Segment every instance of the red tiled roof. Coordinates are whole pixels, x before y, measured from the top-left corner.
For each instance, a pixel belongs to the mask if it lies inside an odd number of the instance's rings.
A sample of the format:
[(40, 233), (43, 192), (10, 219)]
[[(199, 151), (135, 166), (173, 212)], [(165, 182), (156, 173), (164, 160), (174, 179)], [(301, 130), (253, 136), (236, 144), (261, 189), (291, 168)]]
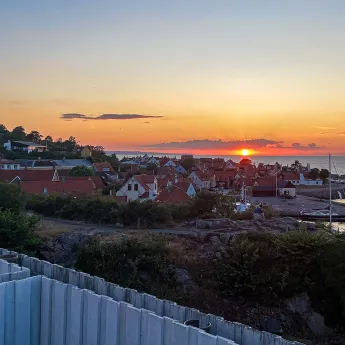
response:
[(20, 186), (23, 191), (27, 193), (36, 194), (43, 194), (46, 189), (49, 194), (93, 194), (94, 190), (94, 185), (92, 180), (67, 180), (65, 181), (21, 181)]
[(235, 170), (226, 170), (222, 171), (214, 171), (214, 176), (215, 174), (216, 181), (226, 181), (233, 180), (235, 176), (236, 173)]
[(188, 189), (190, 186), (191, 182), (185, 181), (180, 181), (182, 182), (178, 182), (173, 185), (179, 188), (185, 192), (186, 194), (188, 190)]
[(148, 188), (147, 184), (153, 184), (155, 180), (155, 176), (153, 175), (146, 175), (142, 174), (144, 175), (135, 175), (133, 176), (136, 180), (148, 193), (149, 190), (149, 186)]
[(200, 180), (205, 181), (213, 180), (214, 178), (214, 174), (215, 176), (214, 172), (210, 171), (208, 171), (203, 173), (199, 171), (198, 171), (193, 172), (197, 175)]
[(93, 163), (93, 165), (97, 172), (101, 172), (105, 171), (102, 169), (107, 169), (107, 171), (114, 171), (114, 170), (110, 164), (105, 162), (101, 163), (96, 162), (98, 163)]
[(54, 173), (53, 169), (49, 170), (0, 170), (0, 181), (6, 181), (10, 182), (15, 178), (18, 176), (22, 181), (52, 181)]
[(104, 188), (105, 187), (105, 183), (104, 185), (102, 178), (98, 176), (92, 176), (90, 177), (95, 186), (96, 190), (100, 190)]
[(300, 180), (300, 177), (299, 173), (293, 172), (283, 172), (282, 171), (281, 176), (285, 177), (282, 179), (287, 180)]
[(167, 190), (160, 193), (155, 200), (156, 202), (161, 203), (180, 203), (187, 202), (191, 199), (181, 188), (174, 186), (173, 187), (171, 192)]
[(160, 188), (164, 188), (167, 187), (168, 181), (169, 181), (169, 177), (163, 177), (161, 178), (157, 178), (158, 187)]
[(161, 166), (164, 166), (167, 162), (171, 160), (170, 158), (165, 156), (166, 157), (161, 158), (160, 163)]

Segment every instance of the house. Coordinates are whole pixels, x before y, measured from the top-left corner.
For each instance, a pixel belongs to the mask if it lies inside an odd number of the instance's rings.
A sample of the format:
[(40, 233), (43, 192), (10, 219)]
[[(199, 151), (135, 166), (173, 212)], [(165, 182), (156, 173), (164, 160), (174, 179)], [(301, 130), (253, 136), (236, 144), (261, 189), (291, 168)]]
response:
[(277, 191), (275, 186), (254, 186), (252, 190), (252, 196), (255, 197), (274, 197), (277, 195)]
[(278, 175), (280, 179), (284, 180), (285, 181), (289, 181), (295, 185), (300, 185), (300, 179), (302, 174), (297, 173), (297, 172), (290, 171), (288, 172), (282, 172)]
[(19, 184), (24, 193), (47, 195), (54, 194), (61, 195), (90, 195), (94, 193), (95, 189), (94, 182), (90, 179), (84, 179), (68, 180), (69, 179), (61, 181), (21, 181)]
[(296, 195), (296, 189), (295, 185), (294, 185), (289, 181), (283, 185), (280, 185), (279, 188), (280, 195), (288, 195), (292, 197), (295, 197)]
[(114, 172), (114, 170), (110, 164), (111, 163), (104, 162), (100, 163), (96, 162), (98, 163), (93, 163), (93, 169), (95, 173), (110, 172)]
[(71, 169), (77, 166), (84, 166), (92, 169), (93, 166), (91, 162), (85, 159), (64, 159), (60, 160), (53, 160), (53, 161), (56, 165), (56, 167), (58, 170), (63, 169)]
[(160, 166), (163, 167), (176, 167), (176, 163), (171, 159), (170, 158), (165, 156), (166, 157), (161, 158), (160, 162)]
[(4, 159), (0, 159), (0, 170), (20, 170), (20, 164), (18, 162), (11, 160)]
[(86, 146), (82, 148), (80, 152), (80, 157), (84, 158), (91, 157), (92, 157), (92, 148), (90, 146)]
[(8, 140), (8, 142), (4, 144), (4, 148), (6, 148), (6, 150), (13, 151), (18, 151), (30, 153), (33, 152), (43, 152), (47, 151), (47, 146), (45, 145), (40, 144), (32, 142), (24, 141), (14, 141)]
[(179, 187), (176, 185), (174, 185), (169, 187), (164, 191), (159, 194), (155, 200), (155, 202), (159, 203), (174, 204), (183, 203), (187, 202), (191, 200), (191, 197), (184, 191)]
[(158, 194), (158, 185), (157, 178), (153, 175), (135, 175), (130, 177), (128, 181), (117, 191), (116, 196), (127, 196), (127, 201), (142, 200), (154, 200)]
[(213, 172), (204, 173), (199, 171), (193, 171), (189, 176), (189, 177), (195, 184), (199, 190), (204, 189), (208, 189), (212, 188), (216, 186), (215, 176)]
[(0, 181), (6, 181), (10, 183), (14, 182), (27, 181), (59, 181), (60, 179), (58, 172), (56, 170), (50, 169), (52, 170), (0, 170)]
[(227, 188), (231, 188), (233, 185), (233, 184), (235, 177), (235, 173), (236, 173), (235, 169), (230, 169), (232, 170), (228, 170), (214, 171), (216, 186), (221, 187)]
[(190, 181), (178, 181), (173, 184), (174, 186), (179, 188), (184, 192), (190, 197), (194, 197), (196, 195), (196, 191), (194, 186), (192, 182)]
[(304, 173), (300, 173), (300, 185), (313, 186), (322, 186), (323, 184), (323, 180), (321, 179), (312, 179), (306, 178)]
[(89, 180), (93, 182), (95, 192), (96, 191), (102, 191), (105, 186), (105, 184), (100, 176), (60, 176), (60, 181), (73, 180), (73, 181), (84, 180)]
[(157, 157), (153, 157), (152, 155), (152, 157), (148, 159), (146, 163), (147, 165), (154, 164), (158, 166), (159, 166), (160, 162), (159, 163), (159, 158)]
[(186, 175), (188, 174), (187, 170), (181, 165), (178, 165), (176, 168), (176, 172), (181, 174)]

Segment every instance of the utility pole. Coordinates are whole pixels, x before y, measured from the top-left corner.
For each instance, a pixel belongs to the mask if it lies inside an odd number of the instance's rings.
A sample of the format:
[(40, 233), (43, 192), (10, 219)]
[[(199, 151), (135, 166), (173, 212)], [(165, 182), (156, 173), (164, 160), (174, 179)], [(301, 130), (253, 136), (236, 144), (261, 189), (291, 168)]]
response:
[(331, 154), (329, 154), (329, 208), (330, 220), (329, 218), (330, 224), (330, 229), (332, 229), (332, 193), (331, 176)]

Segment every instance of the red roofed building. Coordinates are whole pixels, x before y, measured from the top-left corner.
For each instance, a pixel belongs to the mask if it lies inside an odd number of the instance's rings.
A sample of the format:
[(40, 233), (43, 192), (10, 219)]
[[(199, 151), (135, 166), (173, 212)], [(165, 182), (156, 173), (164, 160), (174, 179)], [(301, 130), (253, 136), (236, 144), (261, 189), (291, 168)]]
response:
[(232, 170), (214, 171), (216, 185), (221, 187), (228, 188), (232, 187), (236, 173), (235, 169), (230, 169)]
[(59, 176), (57, 171), (52, 169), (48, 170), (0, 170), (0, 181), (4, 181), (11, 182), (16, 179), (19, 181), (57, 181), (59, 180)]
[(126, 196), (128, 201), (133, 201), (138, 199), (145, 200), (154, 200), (158, 194), (158, 185), (157, 178), (153, 175), (134, 175), (128, 179), (126, 183), (117, 191), (116, 196)]
[(35, 194), (47, 195), (51, 194), (64, 195), (89, 195), (93, 194), (95, 189), (93, 183), (91, 179), (84, 180), (83, 178), (78, 180), (52, 181), (21, 181), (20, 184), (21, 189), (26, 193)]
[(188, 196), (186, 192), (184, 191), (179, 187), (175, 185), (160, 193), (155, 200), (156, 202), (160, 203), (175, 204), (188, 202), (188, 201), (192, 199)]
[(95, 173), (110, 172), (114, 172), (114, 170), (110, 164), (105, 162), (101, 162), (103, 163), (93, 163), (93, 168)]
[(215, 176), (214, 172), (210, 171), (204, 172), (205, 173), (198, 171), (193, 171), (189, 176), (189, 177), (195, 184), (199, 190), (204, 189), (208, 189), (216, 186)]

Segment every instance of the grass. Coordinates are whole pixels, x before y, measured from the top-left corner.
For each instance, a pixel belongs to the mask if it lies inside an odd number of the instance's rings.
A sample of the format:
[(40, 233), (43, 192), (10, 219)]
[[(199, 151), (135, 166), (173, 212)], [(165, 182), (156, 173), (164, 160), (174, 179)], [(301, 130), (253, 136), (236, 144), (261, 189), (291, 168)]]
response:
[(57, 225), (52, 222), (46, 221), (44, 222), (40, 222), (36, 230), (36, 234), (42, 238), (52, 238), (57, 237), (63, 233), (72, 231), (72, 228), (62, 225)]

